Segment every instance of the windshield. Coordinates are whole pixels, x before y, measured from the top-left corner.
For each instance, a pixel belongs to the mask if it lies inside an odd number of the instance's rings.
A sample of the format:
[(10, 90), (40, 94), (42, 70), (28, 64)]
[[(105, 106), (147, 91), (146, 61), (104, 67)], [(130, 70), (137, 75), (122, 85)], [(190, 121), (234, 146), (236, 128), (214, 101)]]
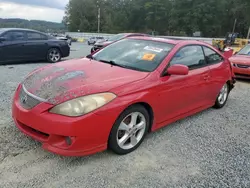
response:
[(162, 42), (146, 40), (130, 39), (124, 39), (120, 41), (106, 47), (101, 50), (92, 56), (94, 60), (105, 62), (112, 62), (116, 64), (125, 68), (137, 70), (146, 72), (150, 72), (154, 71), (163, 60), (170, 52), (174, 45), (172, 44)]
[(125, 37), (127, 35), (125, 34), (118, 34), (114, 36), (113, 36), (108, 39), (110, 41), (117, 41)]
[(240, 55), (249, 55), (250, 57), (250, 45), (248, 45), (246, 46), (237, 53)]

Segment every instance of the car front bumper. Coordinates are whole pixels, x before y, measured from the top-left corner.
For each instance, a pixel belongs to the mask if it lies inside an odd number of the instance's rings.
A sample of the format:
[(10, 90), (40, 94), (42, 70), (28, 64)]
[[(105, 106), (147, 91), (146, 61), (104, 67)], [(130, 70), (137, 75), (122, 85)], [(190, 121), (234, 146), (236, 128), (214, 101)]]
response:
[(236, 78), (249, 79), (250, 79), (250, 67), (248, 68), (241, 68), (234, 66), (233, 67), (233, 71), (235, 75)]
[(108, 115), (102, 114), (91, 113), (84, 116), (75, 118), (58, 115), (47, 112), (53, 106), (46, 103), (41, 103), (29, 111), (25, 109), (20, 105), (19, 98), (20, 85), (15, 94), (12, 105), (12, 116), (17, 127), (21, 131), (26, 135), (42, 143), (42, 147), (46, 150), (60, 155), (67, 156), (84, 156), (89, 155), (106, 150), (107, 146), (108, 138), (113, 125), (118, 115), (117, 109), (110, 111)]

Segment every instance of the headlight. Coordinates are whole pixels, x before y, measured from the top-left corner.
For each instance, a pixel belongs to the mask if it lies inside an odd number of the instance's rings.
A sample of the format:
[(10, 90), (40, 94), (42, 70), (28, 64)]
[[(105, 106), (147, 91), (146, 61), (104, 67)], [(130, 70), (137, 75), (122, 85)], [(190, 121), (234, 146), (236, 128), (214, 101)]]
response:
[(88, 113), (93, 111), (103, 106), (111, 101), (116, 98), (116, 95), (112, 93), (98, 93), (100, 94), (95, 94), (81, 97), (65, 102), (56, 106), (49, 111), (50, 112), (56, 114), (58, 114), (72, 117), (76, 117), (81, 116)]

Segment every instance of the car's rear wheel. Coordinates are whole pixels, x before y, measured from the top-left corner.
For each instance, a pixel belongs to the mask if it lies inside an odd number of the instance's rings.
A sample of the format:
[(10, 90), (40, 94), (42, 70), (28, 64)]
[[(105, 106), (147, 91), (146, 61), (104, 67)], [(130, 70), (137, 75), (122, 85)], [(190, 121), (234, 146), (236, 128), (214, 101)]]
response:
[(228, 83), (225, 83), (221, 89), (219, 94), (216, 100), (214, 107), (218, 109), (224, 107), (228, 99), (229, 94), (230, 90), (229, 85)]
[(55, 63), (60, 61), (61, 59), (61, 53), (59, 49), (55, 48), (50, 48), (52, 49), (49, 49), (47, 56), (47, 60), (52, 63)]
[(149, 114), (145, 108), (143, 106), (139, 105), (134, 105), (125, 110), (118, 118), (115, 123), (111, 131), (109, 138), (108, 144), (110, 149), (117, 154), (122, 155), (127, 154), (133, 151), (138, 148), (143, 141), (145, 137), (148, 132), (150, 122), (150, 118)]

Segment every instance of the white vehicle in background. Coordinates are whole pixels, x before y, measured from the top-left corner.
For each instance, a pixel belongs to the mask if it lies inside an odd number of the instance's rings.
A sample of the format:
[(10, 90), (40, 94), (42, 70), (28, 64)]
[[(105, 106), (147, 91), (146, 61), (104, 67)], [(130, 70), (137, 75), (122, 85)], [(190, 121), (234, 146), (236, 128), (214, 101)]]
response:
[(97, 41), (101, 41), (105, 40), (104, 37), (90, 37), (88, 40), (88, 45), (94, 45)]
[(67, 41), (67, 42), (69, 45), (70, 47), (72, 43), (72, 38), (71, 37), (67, 35), (53, 34), (52, 37), (53, 35), (56, 39), (61, 40)]

